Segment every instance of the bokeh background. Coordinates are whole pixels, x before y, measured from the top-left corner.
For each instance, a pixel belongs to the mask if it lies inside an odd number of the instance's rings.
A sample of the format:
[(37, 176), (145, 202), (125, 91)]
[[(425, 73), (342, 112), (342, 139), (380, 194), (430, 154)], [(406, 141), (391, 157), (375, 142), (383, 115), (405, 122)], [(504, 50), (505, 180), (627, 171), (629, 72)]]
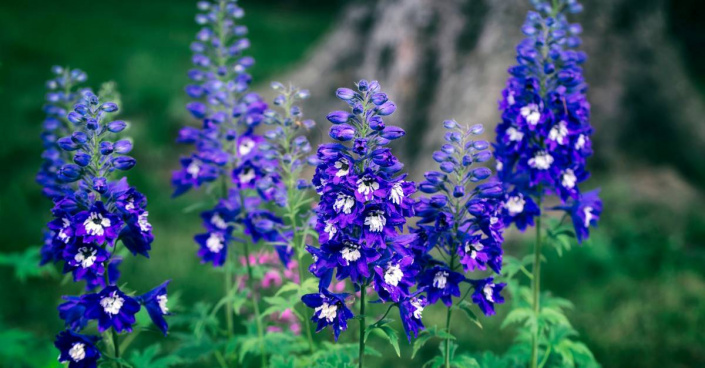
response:
[[(705, 102), (705, 5), (700, 0), (585, 0), (586, 11), (575, 18), (584, 25), (585, 49), (590, 56), (586, 69), (596, 130), (590, 187), (601, 187), (606, 210), (590, 242), (563, 255), (549, 254), (544, 273), (544, 288), (575, 303), (569, 317), (604, 367), (705, 367)], [(180, 125), (195, 124), (186, 113), (184, 88), (190, 57), (188, 46), (199, 27), (193, 22), (196, 2), (189, 0), (58, 0), (0, 1), (0, 253), (0, 367), (54, 367), (53, 335), (62, 327), (55, 309), (61, 295), (80, 291), (47, 271), (19, 280), (13, 266), (28, 260), (21, 255), (28, 247), (38, 245), (49, 215), (50, 204), (33, 180), (40, 163), (40, 133), (44, 87), (51, 64), (70, 65), (87, 71), (90, 85), (96, 88), (104, 81), (115, 81), (122, 96), (122, 118), (130, 122), (138, 166), (128, 174), (129, 180), (148, 196), (150, 216), (156, 238), (151, 260), (128, 258), (123, 267), (124, 278), (136, 289), (145, 290), (168, 277), (184, 308), (199, 300), (218, 300), (221, 287), (219, 276), (197, 262), (192, 235), (200, 229), (197, 214), (182, 212), (197, 196), (170, 199), (169, 177), (181, 152), (173, 142)], [(383, 0), (379, 1), (243, 0), (252, 45), (254, 89), (270, 97), (269, 80), (292, 81), (313, 92), (304, 112), (325, 127), (325, 112), (341, 107), (332, 98), (336, 85), (350, 85), (359, 78), (379, 79), (400, 108), (395, 120), (409, 131), (406, 141), (397, 146), (416, 180), (430, 166), (429, 153), (440, 140), (439, 127), (444, 119), (486, 124), (490, 133), (499, 118), (496, 102), (513, 59), (513, 46), (521, 37), (519, 29), (528, 5), (526, 0)], [(504, 352), (514, 337), (512, 329), (498, 329), (507, 308), (499, 308), (498, 317), (483, 319), (484, 331), (469, 325), (456, 328), (462, 350)], [(410, 348), (403, 342), (401, 360), (388, 348), (384, 357), (369, 359), (370, 366), (410, 367)], [(519, 234), (510, 233), (506, 253), (523, 257), (532, 244)], [(431, 308), (424, 315), (426, 325), (441, 324), (443, 310)], [(156, 335), (142, 334), (135, 343), (138, 349), (158, 340)], [(416, 363), (436, 354), (435, 347), (429, 344)], [(330, 339), (326, 332), (317, 339)]]

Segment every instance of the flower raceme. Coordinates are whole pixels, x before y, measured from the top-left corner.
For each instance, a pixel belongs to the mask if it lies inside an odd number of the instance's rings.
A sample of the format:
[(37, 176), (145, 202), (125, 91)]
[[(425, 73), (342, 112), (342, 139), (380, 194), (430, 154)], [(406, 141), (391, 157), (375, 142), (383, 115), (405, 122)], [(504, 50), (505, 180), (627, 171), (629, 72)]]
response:
[(357, 85), (357, 90), (342, 88), (337, 90), (337, 96), (349, 106), (350, 111), (334, 111), (326, 117), (333, 125), (328, 133), (336, 143), (321, 144), (317, 153), (318, 163), (313, 181), (320, 199), (316, 212), (320, 247), (306, 247), (315, 259), (309, 270), (320, 279), (320, 293), (303, 296), (304, 303), (314, 309), (313, 322), (318, 324), (318, 331), (331, 324), (336, 338), (347, 326), (346, 320), (354, 316), (344, 303), (347, 294), (333, 294), (327, 290), (334, 273), (338, 280), (349, 279), (364, 296), (369, 286), (373, 286), (382, 302), (400, 303), (411, 297), (410, 287), (414, 285), (414, 277), (418, 271), (408, 247), (408, 235), (402, 235), (401, 231), (408, 218), (413, 216), (413, 199), (409, 197), (416, 191), (414, 183), (406, 180), (406, 175), (401, 174), (402, 165), (391, 152), (388, 143), (405, 135), (401, 128), (386, 125), (383, 118), (393, 113), (397, 106), (381, 90), (379, 82), (362, 80)]
[(533, 1), (537, 11), (530, 11), (522, 28), (526, 38), (517, 46), (518, 64), (509, 69), (510, 77), (502, 94), (500, 105), (503, 121), (498, 125), (494, 154), (497, 161), (498, 176), (505, 185), (507, 190), (504, 206), (504, 217), (507, 224), (514, 223), (521, 230), (534, 225), (534, 219), (544, 211), (537, 202), (545, 195), (557, 195), (564, 204), (553, 209), (564, 210), (573, 219), (578, 240), (582, 242), (589, 235), (589, 227), (597, 224), (601, 211), (601, 204), (596, 192), (582, 195), (579, 187), (589, 176), (586, 167), (586, 159), (592, 155), (590, 116), (590, 106), (586, 98), (587, 85), (584, 80), (582, 66), (586, 59), (585, 53), (575, 50), (581, 43), (579, 36), (582, 30), (579, 24), (570, 24), (566, 17), (566, 12), (578, 12), (583, 8), (575, 1), (560, 0), (554, 8), (546, 2)]
[[(89, 90), (82, 90), (78, 101), (68, 113), (56, 113), (56, 119), (66, 119), (65, 136), (56, 138), (56, 146), (62, 151), (60, 155), (69, 159), (57, 170), (55, 180), (44, 182), (54, 195), (53, 219), (48, 225), (51, 237), (42, 251), (43, 261), (63, 262), (63, 273), (72, 273), (74, 281), (84, 281), (87, 290), (102, 289), (97, 293), (63, 297), (67, 301), (58, 307), (60, 316), (65, 322), (67, 330), (58, 335), (55, 345), (61, 352), (60, 361), (69, 363), (69, 367), (94, 367), (102, 355), (96, 344), (101, 338), (79, 334), (93, 320), (97, 321), (99, 332), (114, 331), (112, 354), (119, 354), (117, 333), (132, 330), (136, 314), (144, 304), (150, 310), (151, 298), (132, 297), (116, 286), (120, 275), (118, 267), (122, 260), (122, 253), (141, 254), (148, 258), (153, 238), (146, 208), (146, 198), (129, 185), (125, 179), (114, 179), (117, 173), (131, 169), (135, 164), (135, 159), (127, 155), (133, 147), (129, 140), (115, 140), (115, 135), (127, 127), (123, 121), (105, 121), (107, 114), (116, 112), (118, 108), (114, 102), (103, 102)], [(163, 333), (167, 333), (167, 325), (163, 317), (168, 314), (165, 284), (160, 289), (163, 308), (159, 312), (150, 314)], [(127, 252), (117, 249), (121, 242)], [(57, 84), (67, 84), (64, 80)]]

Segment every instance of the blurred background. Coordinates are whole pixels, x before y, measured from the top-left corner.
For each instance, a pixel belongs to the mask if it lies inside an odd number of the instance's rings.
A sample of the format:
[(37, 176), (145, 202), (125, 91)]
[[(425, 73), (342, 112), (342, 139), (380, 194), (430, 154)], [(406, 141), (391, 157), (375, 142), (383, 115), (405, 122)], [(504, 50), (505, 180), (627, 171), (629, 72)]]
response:
[[(599, 226), (588, 243), (561, 256), (549, 253), (544, 287), (576, 304), (569, 317), (603, 367), (705, 367), (705, 115), (705, 3), (699, 0), (584, 0), (585, 12), (574, 17), (584, 28), (584, 49), (589, 55), (586, 72), (593, 115), (595, 156), (591, 161), (593, 176), (585, 188), (601, 187), (605, 209)], [(85, 70), (94, 89), (105, 81), (115, 81), (122, 95), (121, 118), (130, 121), (138, 166), (127, 175), (130, 181), (150, 198), (149, 211), (156, 238), (151, 259), (131, 258), (124, 263), (123, 276), (136, 290), (146, 290), (169, 277), (185, 308), (197, 300), (218, 300), (221, 289), (220, 277), (198, 262), (192, 237), (201, 227), (196, 214), (181, 211), (197, 199), (197, 194), (170, 200), (169, 177), (182, 151), (173, 143), (179, 127), (195, 123), (184, 110), (190, 43), (199, 27), (194, 23), (195, 0), (76, 0), (56, 1), (0, 1), (0, 108), (3, 133), (0, 145), (0, 281), (0, 367), (52, 367), (57, 355), (50, 343), (62, 326), (55, 309), (61, 295), (80, 292), (77, 286), (46, 273), (18, 279), (12, 266), (32, 261), (23, 251), (39, 244), (51, 205), (33, 179), (40, 164), (42, 105), (51, 64), (68, 65)], [(362, 78), (378, 79), (399, 108), (392, 119), (409, 133), (396, 148), (415, 179), (431, 167), (430, 152), (441, 143), (442, 120), (453, 118), (462, 123), (484, 123), (490, 135), (499, 117), (496, 104), (514, 58), (514, 46), (521, 38), (520, 29), (529, 0), (383, 0), (379, 1), (243, 0), (252, 45), (254, 89), (270, 98), (269, 81), (292, 81), (313, 93), (304, 113), (320, 123), (318, 139), (326, 126), (325, 112), (342, 107), (334, 98), (334, 90)], [(457, 329), (461, 351), (505, 351), (515, 336), (511, 328), (498, 329), (506, 310), (500, 307), (497, 317), (483, 319), (484, 331), (469, 325)], [(369, 359), (370, 366), (411, 367), (410, 347), (402, 340), (402, 360), (387, 348), (385, 357)], [(531, 251), (529, 237), (511, 233), (505, 251), (519, 257)], [(426, 325), (442, 324), (443, 310), (431, 307), (424, 315)], [(146, 334), (137, 338), (136, 347), (144, 347), (159, 336)], [(417, 363), (437, 354), (434, 344), (427, 345)], [(317, 338), (330, 339), (327, 331)]]

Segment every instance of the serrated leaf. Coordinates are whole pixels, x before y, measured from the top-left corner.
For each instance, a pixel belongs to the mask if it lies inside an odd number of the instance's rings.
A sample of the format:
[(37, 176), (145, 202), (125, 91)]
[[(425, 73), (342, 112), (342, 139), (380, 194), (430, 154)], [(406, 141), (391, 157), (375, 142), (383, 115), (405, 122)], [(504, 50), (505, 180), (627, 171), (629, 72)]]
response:
[(420, 349), (425, 345), (427, 341), (433, 337), (433, 335), (432, 334), (425, 331), (423, 331), (427, 333), (420, 333), (418, 337), (414, 340), (412, 354), (411, 358), (414, 359), (414, 358)]
[(382, 326), (379, 328), (384, 334), (384, 335), (390, 343), (394, 348), (399, 358), (401, 355), (400, 356), (399, 338), (397, 332), (392, 328), (389, 326), (384, 325), (386, 326)]
[(506, 316), (504, 320), (500, 326), (502, 329), (512, 324), (517, 324), (524, 323), (531, 318), (535, 318), (534, 311), (528, 308), (518, 308), (510, 311), (510, 313)]
[(169, 355), (159, 358), (155, 357), (161, 352), (161, 347), (158, 343), (150, 346), (141, 352), (135, 350), (131, 355), (129, 361), (133, 364), (135, 368), (167, 368), (182, 363), (183, 361), (178, 355)]

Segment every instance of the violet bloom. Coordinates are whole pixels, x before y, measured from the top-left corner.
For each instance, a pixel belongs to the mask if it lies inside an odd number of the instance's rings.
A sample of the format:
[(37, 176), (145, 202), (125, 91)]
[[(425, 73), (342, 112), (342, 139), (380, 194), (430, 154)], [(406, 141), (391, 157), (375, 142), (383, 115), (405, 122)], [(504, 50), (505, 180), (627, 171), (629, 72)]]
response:
[(140, 303), (145, 306), (149, 315), (153, 322), (166, 337), (168, 329), (168, 324), (163, 316), (170, 315), (167, 304), (168, 300), (167, 295), (167, 286), (170, 281), (167, 281), (147, 293), (137, 298)]
[(420, 276), (419, 285), (427, 291), (428, 299), (428, 303), (435, 304), (439, 299), (448, 307), (453, 305), (452, 297), (460, 297), (460, 283), (466, 280), (463, 274), (453, 271), (448, 268), (440, 266), (436, 266), (426, 270), (423, 275)]
[(101, 358), (101, 354), (95, 344), (101, 339), (97, 336), (82, 335), (69, 330), (65, 330), (58, 334), (54, 345), (61, 352), (57, 360), (61, 363), (68, 363), (68, 368), (93, 368), (97, 367), (97, 361)]
[(339, 294), (333, 293), (325, 289), (321, 289), (319, 293), (315, 294), (307, 294), (302, 297), (303, 303), (310, 308), (314, 309), (313, 315), (311, 319), (317, 326), (316, 332), (319, 332), (327, 326), (333, 326), (336, 342), (341, 332), (347, 329), (347, 320), (353, 318), (353, 314), (347, 306), (345, 302), (348, 294)]
[(117, 286), (108, 286), (99, 293), (95, 294), (87, 294), (82, 297), (82, 302), (85, 306), (85, 317), (89, 319), (94, 319), (98, 321), (98, 329), (101, 333), (110, 328), (114, 328), (118, 333), (124, 331), (132, 332), (132, 326), (135, 322), (135, 315), (140, 309), (140, 305), (138, 301), (119, 290)]
[(212, 231), (208, 233), (196, 235), (194, 238), (200, 247), (197, 253), (203, 263), (211, 262), (215, 267), (219, 267), (223, 265), (227, 258), (227, 246), (230, 238), (227, 232)]
[(425, 328), (422, 322), (422, 312), (428, 303), (424, 295), (414, 295), (402, 301), (399, 305), (399, 307), (402, 324), (408, 339), (411, 343), (412, 334), (415, 339), (419, 332)]
[(472, 300), (482, 311), (487, 316), (495, 315), (494, 305), (500, 303), (504, 303), (504, 299), (499, 292), (507, 285), (504, 283), (499, 283), (495, 284), (492, 277), (479, 280), (470, 280), (474, 287), (474, 291), (472, 295)]
[(94, 204), (89, 210), (80, 212), (75, 216), (74, 220), (76, 224), (75, 236), (83, 237), (82, 241), (87, 244), (90, 243), (96, 243), (101, 245), (105, 243), (111, 244), (116, 239), (123, 224), (119, 216), (113, 214), (106, 209), (103, 203), (99, 201)]

